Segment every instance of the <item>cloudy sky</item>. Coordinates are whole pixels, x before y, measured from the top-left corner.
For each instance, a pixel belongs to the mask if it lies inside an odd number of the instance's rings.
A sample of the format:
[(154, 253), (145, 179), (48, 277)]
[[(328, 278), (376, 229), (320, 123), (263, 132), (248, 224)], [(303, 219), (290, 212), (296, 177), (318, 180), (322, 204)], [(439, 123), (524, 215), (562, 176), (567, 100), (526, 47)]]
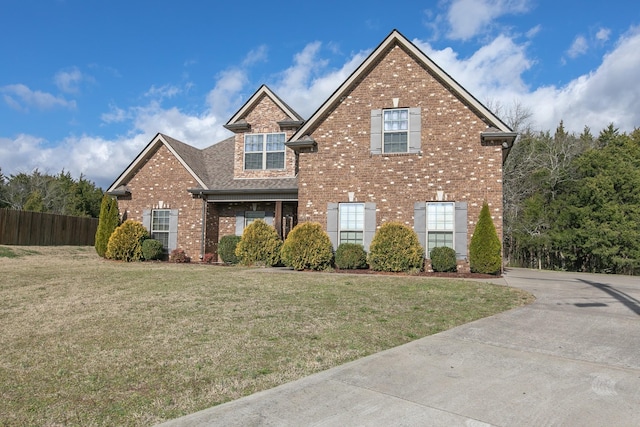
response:
[(64, 169), (77, 178), (83, 174), (105, 190), (158, 131), (202, 148), (229, 136), (222, 126), (264, 82), (303, 117), (308, 117), (393, 29), (398, 29), (483, 103), (505, 109), (517, 104), (531, 109), (534, 129), (553, 130), (562, 119), (567, 129), (579, 133), (588, 125), (595, 135), (611, 122), (623, 132), (640, 126), (640, 14), (636, 5), (627, 0), (601, 2), (533, 0), (347, 1), (280, 1), (210, 2), (202, 0), (110, 0), (3, 0), (0, 11), (0, 167), (4, 176), (36, 169), (54, 174)]

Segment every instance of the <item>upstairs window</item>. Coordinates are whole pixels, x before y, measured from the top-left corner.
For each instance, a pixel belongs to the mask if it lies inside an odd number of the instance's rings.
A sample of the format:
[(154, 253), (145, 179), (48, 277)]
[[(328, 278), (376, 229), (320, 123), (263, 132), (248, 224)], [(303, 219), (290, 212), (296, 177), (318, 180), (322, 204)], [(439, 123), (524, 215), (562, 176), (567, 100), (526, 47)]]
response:
[(370, 153), (374, 155), (379, 155), (399, 153), (421, 153), (421, 107), (410, 108), (378, 109), (371, 110), (370, 147)]
[(408, 139), (409, 117), (409, 113), (408, 109), (394, 109), (390, 110), (383, 110), (383, 149), (384, 153), (406, 153), (408, 150)]
[(285, 161), (285, 133), (268, 133), (266, 134), (245, 134), (244, 150), (245, 154), (244, 161), (244, 170), (261, 170), (284, 169)]

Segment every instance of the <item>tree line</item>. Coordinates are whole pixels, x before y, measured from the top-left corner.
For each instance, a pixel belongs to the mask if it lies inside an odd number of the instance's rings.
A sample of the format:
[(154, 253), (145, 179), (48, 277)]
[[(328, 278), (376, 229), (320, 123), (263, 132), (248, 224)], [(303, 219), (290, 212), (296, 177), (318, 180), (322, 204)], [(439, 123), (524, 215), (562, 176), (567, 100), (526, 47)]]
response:
[(581, 134), (568, 133), (561, 122), (554, 133), (534, 131), (525, 126), (518, 141), (514, 145), (504, 166), (504, 257), (509, 265), (536, 268), (605, 273), (640, 274), (640, 128), (630, 133), (622, 133), (611, 124), (595, 137), (587, 126)]
[(41, 172), (37, 169), (30, 173), (20, 173), (6, 177), (0, 169), (0, 208), (41, 212), (57, 214), (99, 218), (103, 190), (81, 175), (78, 179), (74, 179), (69, 172), (61, 171), (57, 176)]

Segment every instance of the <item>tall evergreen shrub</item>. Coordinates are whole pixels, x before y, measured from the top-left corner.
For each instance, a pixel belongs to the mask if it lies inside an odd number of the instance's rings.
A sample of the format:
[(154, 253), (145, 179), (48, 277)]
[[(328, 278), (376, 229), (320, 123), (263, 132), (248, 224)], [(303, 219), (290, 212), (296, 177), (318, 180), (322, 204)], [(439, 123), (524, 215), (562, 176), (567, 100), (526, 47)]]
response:
[(116, 199), (105, 194), (102, 199), (98, 225), (95, 237), (95, 249), (99, 256), (104, 257), (106, 252), (109, 239), (111, 235), (120, 224), (118, 207)]
[(502, 263), (501, 252), (501, 243), (490, 215), (488, 204), (484, 202), (469, 246), (470, 266), (472, 272), (490, 274), (500, 274)]
[(274, 227), (269, 225), (262, 220), (259, 219), (254, 221), (246, 227), (241, 238), (236, 247), (235, 253), (242, 264), (247, 265), (274, 266), (280, 262), (280, 250), (282, 245), (282, 241), (278, 235)]
[(333, 260), (333, 248), (329, 237), (320, 224), (313, 222), (305, 222), (297, 225), (293, 229), (288, 235), (281, 249), (281, 258), (283, 263), (287, 266), (299, 270), (309, 269), (316, 270), (322, 270), (331, 267)]

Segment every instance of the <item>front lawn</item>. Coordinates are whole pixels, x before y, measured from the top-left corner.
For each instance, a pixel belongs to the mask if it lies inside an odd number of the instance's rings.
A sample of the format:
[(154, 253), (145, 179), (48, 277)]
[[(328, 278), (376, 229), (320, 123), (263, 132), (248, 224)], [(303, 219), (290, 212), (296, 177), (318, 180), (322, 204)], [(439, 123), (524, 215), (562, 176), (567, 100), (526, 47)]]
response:
[(340, 364), (530, 302), (532, 297), (522, 291), (481, 283), (407, 276), (361, 275), (298, 272), (187, 264), (110, 262), (100, 259), (91, 247), (0, 247), (0, 425), (149, 425), (180, 416), (309, 375)]

